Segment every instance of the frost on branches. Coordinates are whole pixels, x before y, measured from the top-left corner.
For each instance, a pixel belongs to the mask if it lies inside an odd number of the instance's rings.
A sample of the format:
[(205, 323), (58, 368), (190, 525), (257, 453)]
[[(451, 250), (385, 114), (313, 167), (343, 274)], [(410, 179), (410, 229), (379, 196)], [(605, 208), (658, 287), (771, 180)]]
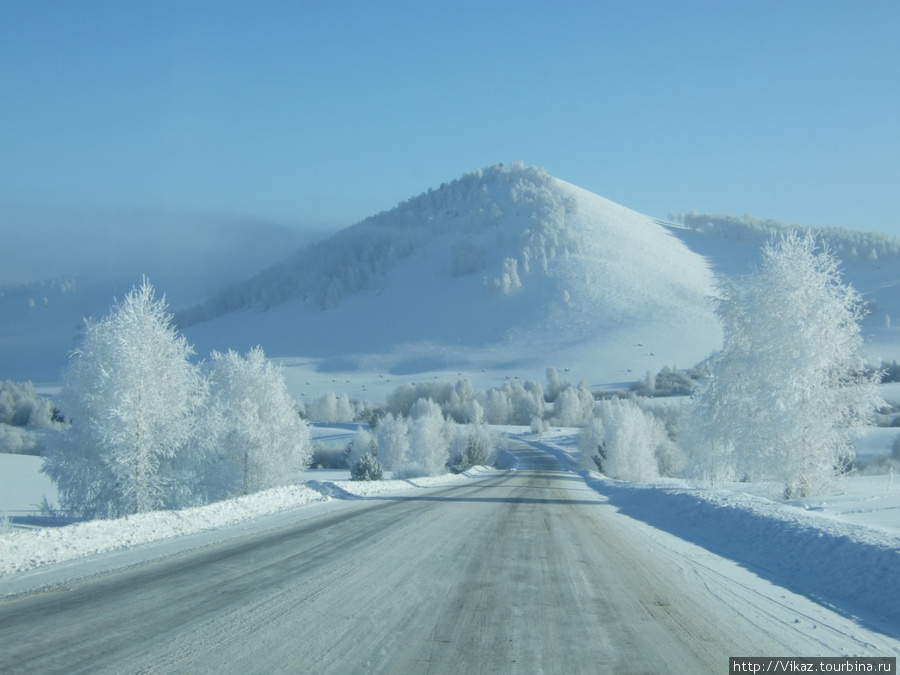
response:
[(837, 259), (827, 250), (816, 250), (814, 236), (791, 233), (764, 247), (762, 268), (739, 286), (725, 287), (717, 310), (724, 327), (723, 349), (713, 357), (713, 377), (694, 408), (691, 447), (696, 475), (715, 482), (723, 480), (773, 481), (783, 485), (786, 498), (820, 492), (838, 475), (844, 472), (853, 456), (853, 438), (880, 402), (876, 387), (880, 375), (868, 369), (861, 353), (862, 340), (859, 323), (865, 312), (861, 297), (852, 287), (842, 284)]
[(176, 332), (166, 311), (165, 299), (155, 300), (153, 288), (147, 280), (114, 306), (110, 315), (100, 321), (87, 323), (83, 345), (75, 351), (65, 375), (61, 397), (62, 412), (72, 423), (64, 442), (48, 450), (43, 469), (57, 485), (61, 506), (68, 512), (90, 518), (122, 516), (174, 505), (181, 488), (177, 457), (194, 449), (198, 422), (206, 397), (206, 383), (198, 369), (187, 360), (194, 351), (185, 339)]
[(146, 280), (131, 292), (101, 322), (88, 322), (83, 345), (74, 353), (64, 378), (61, 400), (63, 415), (72, 422), (61, 441), (48, 450), (42, 470), (56, 483), (62, 508), (69, 514), (86, 518), (111, 518), (158, 509), (191, 506), (274, 487), (299, 478), (311, 455), (310, 432), (295, 410), (280, 370), (268, 362), (259, 347), (243, 357), (232, 351), (225, 354), (214, 353), (208, 378), (188, 360), (194, 350), (171, 324), (164, 299), (156, 301), (153, 288)]
[(666, 453), (672, 444), (667, 435), (663, 423), (651, 414), (644, 411), (632, 400), (614, 400), (600, 401), (594, 410), (594, 417), (588, 421), (579, 436), (580, 462), (582, 468), (599, 471), (612, 478), (637, 482), (652, 481), (660, 476), (658, 455)]
[(281, 370), (266, 360), (263, 350), (257, 346), (244, 357), (231, 350), (226, 353), (213, 352), (210, 377), (210, 406), (218, 421), (216, 426), (218, 430), (214, 461), (204, 473), (214, 479), (207, 481), (210, 499), (224, 498), (279, 486), (297, 478), (302, 469), (310, 463), (311, 447), (309, 428), (296, 412)]

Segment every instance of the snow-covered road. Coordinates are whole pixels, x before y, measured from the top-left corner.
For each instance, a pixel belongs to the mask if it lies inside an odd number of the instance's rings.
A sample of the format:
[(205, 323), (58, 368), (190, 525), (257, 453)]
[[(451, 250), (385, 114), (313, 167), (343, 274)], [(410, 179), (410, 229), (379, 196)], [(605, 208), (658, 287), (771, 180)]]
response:
[(898, 643), (766, 581), (728, 561), (621, 514), (575, 475), (559, 469), (555, 458), (534, 448), (519, 448), (519, 470), (452, 487), (369, 498), (273, 530), (252, 534), (149, 563), (0, 602), (0, 661), (3, 673), (174, 672), (433, 673), (726, 672), (729, 656), (896, 655)]

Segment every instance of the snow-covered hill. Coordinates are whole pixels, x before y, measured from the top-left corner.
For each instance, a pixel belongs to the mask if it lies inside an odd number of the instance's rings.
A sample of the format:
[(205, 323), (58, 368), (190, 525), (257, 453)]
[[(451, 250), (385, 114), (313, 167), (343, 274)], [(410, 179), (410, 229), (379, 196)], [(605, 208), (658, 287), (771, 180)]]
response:
[(720, 336), (709, 300), (715, 280), (707, 262), (652, 219), (550, 176), (540, 169), (499, 165), (472, 173), (414, 198), (298, 252), (290, 259), (176, 317), (199, 353), (231, 347), (244, 350), (260, 342), (271, 357), (303, 357), (302, 364), (321, 373), (381, 372), (411, 377), (436, 371), (501, 373), (542, 377), (547, 366), (568, 367), (594, 382), (623, 381), (673, 363), (692, 365), (718, 346)]
[[(542, 380), (547, 366), (570, 370), (569, 379), (600, 385), (630, 382), (666, 366), (690, 367), (720, 346), (720, 333), (709, 298), (716, 293), (716, 279), (750, 272), (764, 240), (786, 226), (775, 222), (692, 213), (678, 222), (656, 221), (533, 168), (518, 164), (478, 170), (302, 248), (299, 233), (260, 222), (147, 221), (134, 232), (105, 225), (11, 232), (0, 251), (0, 379), (56, 383), (69, 351), (78, 344), (84, 315), (100, 316), (146, 274), (175, 311), (178, 323), (203, 359), (212, 349), (245, 351), (258, 344), (285, 364), (293, 395), (332, 389), (375, 400), (401, 382), (438, 375), (453, 380), (460, 372), (486, 388), (509, 376)], [(868, 351), (875, 357), (900, 360), (900, 242), (882, 234), (827, 230), (823, 236), (844, 263), (845, 278), (870, 301), (871, 315), (863, 322)]]

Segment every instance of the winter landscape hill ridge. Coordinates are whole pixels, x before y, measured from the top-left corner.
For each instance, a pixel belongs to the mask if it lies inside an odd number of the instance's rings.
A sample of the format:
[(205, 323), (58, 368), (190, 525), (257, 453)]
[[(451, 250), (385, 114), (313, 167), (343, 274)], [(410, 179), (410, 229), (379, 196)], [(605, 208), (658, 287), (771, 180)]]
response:
[[(287, 366), (293, 393), (299, 396), (308, 381), (361, 383), (353, 374), (413, 377), (484, 373), (485, 385), (510, 375), (543, 379), (545, 367), (570, 368), (573, 379), (587, 378), (594, 385), (632, 381), (664, 366), (690, 367), (720, 346), (720, 332), (710, 301), (720, 280), (750, 272), (766, 239), (792, 226), (754, 218), (690, 213), (664, 221), (645, 216), (529, 166), (500, 164), (470, 173), (324, 238), (302, 238), (285, 230), (251, 223), (222, 227), (145, 227), (130, 250), (123, 232), (110, 238), (111, 229), (66, 231), (65, 238), (21, 239), (15, 257), (20, 268), (31, 260), (36, 282), (23, 283), (0, 270), (0, 378), (57, 383), (68, 353), (77, 346), (84, 316), (101, 316), (147, 273), (200, 357), (231, 348), (244, 352), (256, 345)], [(900, 341), (889, 319), (900, 317), (900, 241), (879, 233), (829, 229), (817, 231), (842, 261), (845, 279), (864, 295), (871, 311), (864, 323), (868, 351), (877, 358), (900, 359)], [(85, 254), (100, 249), (103, 259)]]
[(569, 367), (593, 381), (629, 380), (629, 371), (657, 368), (677, 362), (693, 365), (718, 346), (720, 335), (709, 298), (715, 293), (715, 279), (708, 262), (654, 220), (553, 177), (542, 170), (518, 164), (491, 166), (422, 194), (302, 249), (285, 261), (175, 317), (199, 352), (230, 347), (244, 351), (259, 342), (269, 355), (290, 364), (296, 356), (319, 372), (379, 371), (407, 376), (438, 371), (536, 374), (542, 376), (547, 366)]

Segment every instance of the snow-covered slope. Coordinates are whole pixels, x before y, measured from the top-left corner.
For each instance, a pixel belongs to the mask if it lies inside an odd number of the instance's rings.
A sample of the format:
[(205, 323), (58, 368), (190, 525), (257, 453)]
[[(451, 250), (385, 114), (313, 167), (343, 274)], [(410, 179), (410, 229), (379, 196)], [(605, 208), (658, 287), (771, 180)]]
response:
[[(900, 360), (900, 287), (900, 240), (884, 233), (831, 228), (809, 228), (816, 234), (820, 242), (839, 259), (843, 281), (857, 290), (867, 303), (868, 314), (862, 321), (865, 350), (873, 359)], [(760, 260), (761, 246), (790, 229), (805, 230), (805, 226), (755, 218), (690, 213), (683, 217), (683, 223), (660, 222), (694, 251), (702, 255), (709, 261), (717, 275), (734, 279), (751, 272)]]
[(542, 376), (547, 366), (568, 367), (595, 383), (633, 379), (635, 374), (675, 363), (692, 365), (718, 346), (720, 335), (709, 301), (715, 282), (707, 262), (651, 219), (551, 176), (539, 169), (499, 165), (463, 176), (300, 251), (293, 258), (177, 317), (177, 321), (200, 353), (232, 347), (243, 351), (259, 342), (271, 357), (303, 357), (320, 372), (380, 371), (407, 376), (443, 370)]
[[(733, 277), (750, 271), (763, 241), (786, 226), (771, 221), (695, 214), (681, 223), (659, 222), (519, 163), (475, 171), (301, 249), (299, 233), (257, 222), (146, 221), (135, 233), (103, 224), (6, 233), (0, 252), (0, 379), (56, 383), (69, 351), (77, 345), (85, 315), (101, 316), (146, 273), (176, 313), (177, 321), (202, 359), (213, 349), (245, 351), (258, 344), (288, 366), (287, 378), (294, 396), (330, 389), (375, 400), (402, 381), (439, 375), (453, 380), (460, 372), (483, 387), (509, 376), (543, 380), (546, 367), (569, 368), (568, 379), (600, 385), (630, 382), (664, 366), (690, 367), (720, 346), (720, 334), (710, 302), (717, 276)], [(876, 357), (900, 360), (900, 241), (874, 233), (828, 231), (825, 238), (844, 264), (846, 279), (870, 301), (871, 315), (863, 322), (868, 352)]]

